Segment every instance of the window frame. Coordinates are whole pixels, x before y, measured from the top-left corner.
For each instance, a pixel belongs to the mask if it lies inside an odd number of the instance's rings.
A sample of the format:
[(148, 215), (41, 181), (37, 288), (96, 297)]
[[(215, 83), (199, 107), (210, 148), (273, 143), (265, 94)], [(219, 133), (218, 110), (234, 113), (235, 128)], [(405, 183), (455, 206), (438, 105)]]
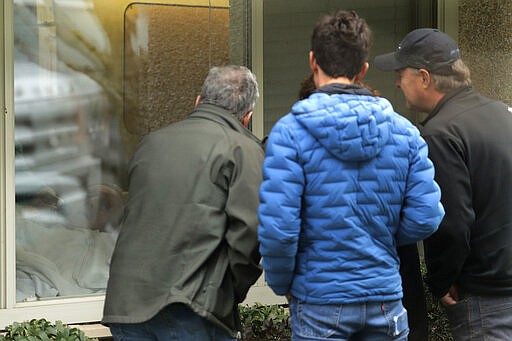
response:
[(259, 139), (263, 138), (264, 132), (264, 94), (263, 81), (264, 77), (263, 70), (263, 12), (264, 0), (251, 0), (251, 21), (252, 25), (251, 30), (251, 43), (250, 43), (252, 63), (251, 67), (254, 74), (255, 74), (258, 81), (259, 99), (252, 116), (252, 131)]

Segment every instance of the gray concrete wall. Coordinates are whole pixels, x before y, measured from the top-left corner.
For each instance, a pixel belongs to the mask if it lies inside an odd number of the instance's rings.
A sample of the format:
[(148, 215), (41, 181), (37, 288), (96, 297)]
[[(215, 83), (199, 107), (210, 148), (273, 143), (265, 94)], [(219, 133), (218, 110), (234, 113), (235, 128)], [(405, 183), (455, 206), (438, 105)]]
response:
[(512, 106), (512, 0), (459, 0), (459, 43), (463, 59), (470, 68), (474, 87), (483, 94), (493, 98), (499, 99)]

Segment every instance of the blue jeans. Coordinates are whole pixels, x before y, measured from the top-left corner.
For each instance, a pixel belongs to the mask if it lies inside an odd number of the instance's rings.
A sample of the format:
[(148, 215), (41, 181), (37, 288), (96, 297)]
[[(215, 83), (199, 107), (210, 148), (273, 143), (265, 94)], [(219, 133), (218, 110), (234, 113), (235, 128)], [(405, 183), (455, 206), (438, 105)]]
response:
[(171, 304), (158, 313), (155, 317), (143, 323), (127, 324), (110, 324), (109, 327), (115, 341), (197, 341), (236, 341), (232, 338), (226, 332), (209, 321), (193, 312), (190, 308), (183, 304)]
[(292, 297), (290, 307), (292, 331), (292, 340), (296, 341), (315, 340), (336, 340), (340, 341), (371, 340), (379, 341), (394, 340), (406, 341), (409, 332), (407, 316), (407, 312), (403, 306), (401, 300), (381, 302), (370, 302), (330, 305), (323, 305), (309, 304)]
[(498, 340), (512, 340), (512, 297), (500, 297), (498, 296), (490, 297), (467, 295), (454, 305), (447, 306), (446, 310), (452, 333), (455, 340), (487, 341)]

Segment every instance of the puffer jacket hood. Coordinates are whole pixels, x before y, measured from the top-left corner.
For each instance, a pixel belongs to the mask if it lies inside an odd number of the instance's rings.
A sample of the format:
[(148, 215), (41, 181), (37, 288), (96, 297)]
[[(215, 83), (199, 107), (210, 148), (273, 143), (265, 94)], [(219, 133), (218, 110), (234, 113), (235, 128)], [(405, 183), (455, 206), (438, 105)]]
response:
[(391, 127), (391, 115), (393, 111), (391, 104), (386, 100), (376, 97), (353, 94), (329, 94), (320, 92), (314, 93), (308, 98), (298, 102), (293, 106), (291, 111), (295, 116), (298, 122), (323, 146), (337, 158), (344, 161), (363, 161), (373, 158), (378, 155), (389, 139)]

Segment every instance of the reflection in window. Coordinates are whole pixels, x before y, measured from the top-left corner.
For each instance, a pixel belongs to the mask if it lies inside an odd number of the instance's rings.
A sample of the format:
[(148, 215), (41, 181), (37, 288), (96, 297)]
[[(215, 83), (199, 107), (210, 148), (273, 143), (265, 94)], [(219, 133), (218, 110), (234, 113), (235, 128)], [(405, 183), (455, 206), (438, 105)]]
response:
[(15, 45), (14, 49), (15, 139), (16, 240), (17, 301), (26, 301), (46, 297), (89, 294), (103, 291), (106, 286), (109, 262), (118, 230), (123, 206), (123, 174), (125, 170), (115, 103), (105, 89), (103, 83), (106, 66), (101, 59), (110, 54), (110, 42), (92, 10), (94, 6), (90, 0), (70, 2), (25, 0), (14, 0)]
[[(125, 17), (115, 17), (115, 13), (123, 13), (120, 3), (100, 0), (14, 0), (14, 55), (16, 242), (16, 298), (17, 302), (64, 296), (76, 296), (102, 293), (106, 289), (110, 259), (121, 224), (127, 189), (127, 163), (142, 135), (161, 126), (184, 118), (193, 108), (195, 98), (210, 66), (241, 62), (232, 58), (245, 58), (244, 53), (230, 51), (234, 46), (247, 48), (245, 26), (247, 3), (238, 1), (216, 8), (168, 5), (173, 0), (161, 0), (163, 5), (132, 4), (124, 11)], [(241, 18), (229, 17), (234, 10)]]

